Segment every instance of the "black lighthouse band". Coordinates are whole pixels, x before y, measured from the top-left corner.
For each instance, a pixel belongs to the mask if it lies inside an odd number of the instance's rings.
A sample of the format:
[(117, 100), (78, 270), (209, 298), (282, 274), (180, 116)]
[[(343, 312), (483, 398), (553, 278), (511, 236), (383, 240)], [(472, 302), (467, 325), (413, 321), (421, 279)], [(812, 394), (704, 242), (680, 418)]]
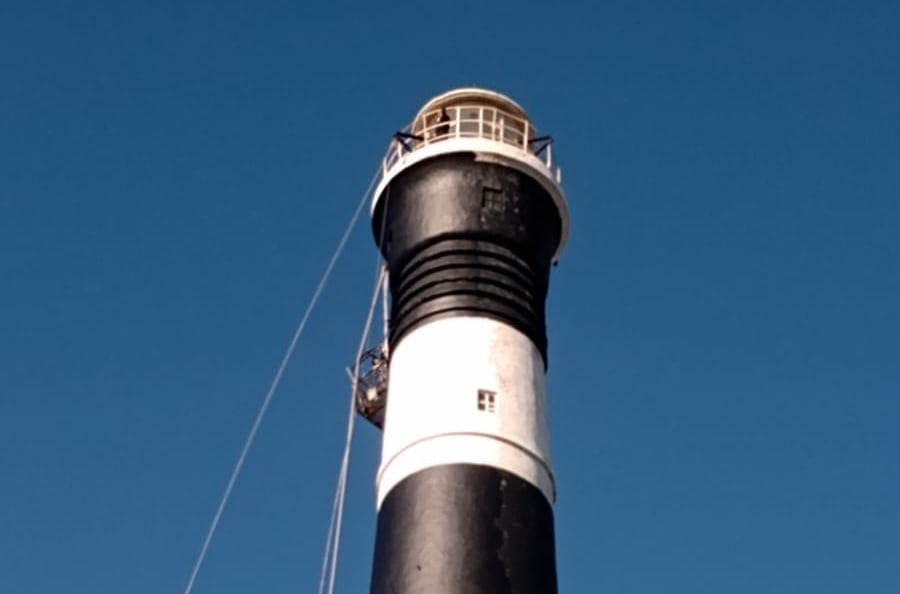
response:
[(397, 174), (385, 191), (390, 196), (378, 202), (372, 217), (373, 228), (389, 267), (392, 303), (391, 318), (391, 342), (395, 343), (416, 326), (436, 317), (459, 315), (480, 315), (506, 322), (531, 338), (546, 360), (547, 343), (544, 313), (550, 265), (561, 238), (561, 218), (554, 201), (541, 184), (521, 171), (492, 162), (478, 162), (473, 152), (443, 154)]

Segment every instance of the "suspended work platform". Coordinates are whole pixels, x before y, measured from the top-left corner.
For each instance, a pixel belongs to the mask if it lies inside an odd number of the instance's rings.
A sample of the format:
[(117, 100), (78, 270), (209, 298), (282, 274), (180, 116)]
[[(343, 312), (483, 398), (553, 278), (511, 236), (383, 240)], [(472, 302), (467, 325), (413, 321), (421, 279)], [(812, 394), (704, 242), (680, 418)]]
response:
[[(377, 427), (383, 430), (388, 388), (388, 359), (384, 345), (379, 345), (364, 352), (358, 363), (359, 367), (358, 375), (354, 389), (357, 412), (363, 417)], [(352, 367), (348, 371), (352, 381), (354, 375)]]

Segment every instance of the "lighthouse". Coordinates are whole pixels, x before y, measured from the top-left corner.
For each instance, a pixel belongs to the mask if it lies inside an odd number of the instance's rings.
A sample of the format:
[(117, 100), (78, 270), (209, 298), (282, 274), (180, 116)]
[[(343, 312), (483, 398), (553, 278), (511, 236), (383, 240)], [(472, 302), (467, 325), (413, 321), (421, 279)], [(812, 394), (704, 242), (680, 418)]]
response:
[(449, 91), (428, 101), (405, 129), (394, 134), (382, 165), (382, 177), (374, 193), (371, 215), (373, 235), (387, 267), (390, 298), (389, 336), (375, 370), (382, 389), (370, 389), (359, 405), (363, 414), (383, 429), (382, 454), (376, 480), (377, 531), (371, 582), (371, 594), (551, 594), (557, 592), (553, 511), (556, 495), (547, 418), (548, 400), (545, 378), (548, 360), (545, 306), (551, 268), (559, 257), (568, 232), (568, 213), (550, 136), (540, 134), (522, 107), (504, 95), (484, 89), (466, 88)]

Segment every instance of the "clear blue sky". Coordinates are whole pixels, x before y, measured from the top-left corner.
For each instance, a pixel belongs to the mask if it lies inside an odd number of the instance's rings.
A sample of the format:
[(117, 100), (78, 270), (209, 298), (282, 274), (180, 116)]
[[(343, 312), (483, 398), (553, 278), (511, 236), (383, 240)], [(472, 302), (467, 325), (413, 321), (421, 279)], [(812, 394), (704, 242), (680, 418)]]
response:
[[(572, 215), (571, 241), (553, 277), (549, 303), (551, 423), (559, 492), (556, 514), (560, 583), (563, 593), (897, 593), (900, 587), (900, 4), (896, 2), (463, 2), (5, 2), (0, 5), (0, 592), (14, 594), (181, 593), (228, 475), (287, 342), (346, 221), (394, 132), (431, 96), (454, 86), (481, 85), (507, 93), (526, 107), (541, 128), (555, 137)], [(342, 367), (351, 359), (365, 313), (376, 253), (366, 224), (357, 230), (291, 365), (236, 489), (194, 593), (314, 593), (343, 436), (347, 383)], [(373, 479), (380, 452), (377, 432), (361, 426), (354, 451), (338, 593), (366, 591), (374, 531)]]

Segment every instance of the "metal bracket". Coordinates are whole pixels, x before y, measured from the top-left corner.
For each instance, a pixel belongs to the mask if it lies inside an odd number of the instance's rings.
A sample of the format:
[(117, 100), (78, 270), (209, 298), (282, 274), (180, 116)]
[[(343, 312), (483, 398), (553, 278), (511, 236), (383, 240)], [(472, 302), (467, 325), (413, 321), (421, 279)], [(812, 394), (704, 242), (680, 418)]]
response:
[(538, 156), (552, 144), (553, 140), (551, 136), (542, 136), (540, 137), (536, 137), (529, 140), (529, 145), (534, 145), (538, 143), (541, 143), (539, 147), (533, 147), (532, 151), (534, 155)]
[(393, 135), (393, 139), (400, 143), (404, 148), (408, 152), (412, 152), (415, 148), (409, 144), (409, 141), (412, 140), (419, 142), (424, 142), (424, 137), (407, 133), (399, 131)]

